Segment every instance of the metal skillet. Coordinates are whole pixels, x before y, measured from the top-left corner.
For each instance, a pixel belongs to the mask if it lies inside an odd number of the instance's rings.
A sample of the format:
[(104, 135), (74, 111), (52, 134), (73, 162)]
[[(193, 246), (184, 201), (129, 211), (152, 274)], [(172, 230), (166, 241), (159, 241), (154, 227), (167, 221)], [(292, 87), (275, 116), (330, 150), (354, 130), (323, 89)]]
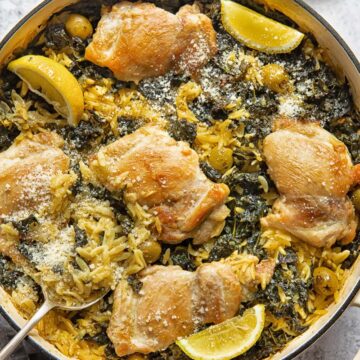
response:
[(45, 287), (42, 287), (42, 291), (44, 296), (44, 302), (38, 309), (32, 317), (25, 325), (11, 340), (0, 352), (0, 360), (4, 360), (8, 359), (11, 355), (17, 348), (21, 342), (40, 320), (50, 311), (55, 308), (57, 308), (68, 311), (79, 311), (87, 308), (95, 304), (103, 298), (108, 292), (106, 290), (101, 293), (82, 303), (76, 303), (69, 305), (64, 303), (61, 299), (57, 298), (51, 297)]
[[(360, 109), (360, 64), (350, 49), (332, 27), (310, 7), (301, 0), (260, 0), (270, 7), (280, 11), (300, 25), (303, 31), (312, 33), (320, 45), (326, 52), (332, 64), (339, 74), (347, 79), (350, 85), (354, 102), (358, 109)], [(311, 345), (332, 326), (346, 309), (350, 305), (360, 306), (360, 296), (356, 296), (360, 288), (360, 256), (352, 267), (351, 272), (344, 285), (337, 303), (330, 306), (326, 315), (323, 316), (304, 333), (288, 343), (286, 347), (272, 357), (273, 360), (288, 360), (292, 359)], [(18, 48), (25, 48), (32, 39), (42, 28), (46, 22), (52, 15), (68, 5), (73, 4), (77, 0), (45, 0), (16, 25), (3, 40), (0, 44), (0, 64), (6, 64)], [(23, 327), (25, 323), (12, 304), (8, 294), (0, 287), (0, 311), (15, 328)], [(31, 333), (30, 340), (44, 351), (50, 359), (68, 360), (69, 358), (60, 353), (55, 347), (44, 340), (35, 331)]]

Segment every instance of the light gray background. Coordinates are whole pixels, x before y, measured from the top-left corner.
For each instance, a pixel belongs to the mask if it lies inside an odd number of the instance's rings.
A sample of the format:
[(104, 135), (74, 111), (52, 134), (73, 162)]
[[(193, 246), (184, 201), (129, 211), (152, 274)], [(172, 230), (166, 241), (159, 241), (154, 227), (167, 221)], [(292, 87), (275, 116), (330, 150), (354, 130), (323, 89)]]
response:
[[(352, 360), (357, 352), (360, 348), (360, 308), (349, 308), (345, 313), (327, 333), (315, 344), (298, 358), (298, 360)], [(306, 2), (318, 11), (338, 32), (353, 50), (356, 56), (360, 59), (360, 0), (306, 0)], [(41, 1), (38, 0), (0, 0), (0, 37), (2, 38), (16, 23), (19, 19)], [(7, 327), (1, 328), (1, 322), (5, 320), (0, 320), (0, 332), (7, 332), (11, 331)]]

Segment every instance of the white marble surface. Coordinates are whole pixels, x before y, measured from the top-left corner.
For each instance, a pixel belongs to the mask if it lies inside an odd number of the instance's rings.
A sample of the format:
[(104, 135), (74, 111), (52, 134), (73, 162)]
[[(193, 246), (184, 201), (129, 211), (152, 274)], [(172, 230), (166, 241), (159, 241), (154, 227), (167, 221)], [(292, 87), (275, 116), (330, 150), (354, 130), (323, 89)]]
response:
[[(345, 313), (327, 333), (315, 344), (296, 360), (352, 360), (357, 352), (360, 348), (360, 309), (356, 308), (349, 308)], [(356, 56), (360, 59), (360, 0), (306, 0), (306, 2), (317, 10), (338, 32), (353, 50)], [(41, 1), (37, 0), (0, 0), (0, 37), (3, 37), (19, 19)]]

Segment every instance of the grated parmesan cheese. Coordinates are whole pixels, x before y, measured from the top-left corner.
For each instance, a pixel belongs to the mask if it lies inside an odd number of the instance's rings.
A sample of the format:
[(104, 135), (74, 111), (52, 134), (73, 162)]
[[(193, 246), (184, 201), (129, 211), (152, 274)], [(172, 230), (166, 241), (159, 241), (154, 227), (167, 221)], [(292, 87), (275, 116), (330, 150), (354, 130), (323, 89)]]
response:
[(74, 230), (72, 226), (64, 228), (60, 231), (57, 237), (54, 241), (49, 242), (40, 247), (39, 250), (32, 252), (32, 258), (35, 263), (39, 264), (37, 268), (47, 267), (51, 268), (58, 265), (62, 265), (72, 256), (74, 256), (74, 245), (75, 235)]
[(279, 99), (280, 103), (279, 108), (279, 114), (287, 117), (294, 118), (300, 116), (303, 111), (302, 102), (302, 98), (299, 96), (290, 95), (280, 96)]

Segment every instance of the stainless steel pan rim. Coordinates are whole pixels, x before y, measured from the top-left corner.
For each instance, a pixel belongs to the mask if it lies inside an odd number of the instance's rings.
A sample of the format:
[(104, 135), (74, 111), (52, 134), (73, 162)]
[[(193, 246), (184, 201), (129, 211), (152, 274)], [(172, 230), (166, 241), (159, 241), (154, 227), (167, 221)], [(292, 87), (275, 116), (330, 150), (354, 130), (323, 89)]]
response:
[[(351, 291), (346, 295), (346, 299), (342, 305), (331, 317), (323, 327), (309, 339), (290, 353), (282, 358), (282, 360), (289, 360), (294, 358), (308, 348), (322, 336), (337, 320), (345, 311), (351, 303), (356, 295), (360, 290), (360, 278), (356, 283)], [(309, 13), (327, 29), (341, 46), (347, 54), (359, 73), (360, 73), (360, 62), (347, 44), (330, 24), (312, 8), (302, 0), (295, 0), (293, 1)], [(44, 0), (19, 21), (7, 34), (0, 43), (0, 49), (2, 49), (18, 30), (31, 18), (35, 15), (48, 4), (55, 0)], [(28, 336), (28, 341), (33, 345), (38, 348), (50, 359), (59, 360), (59, 358), (43, 347), (35, 340)], [(19, 327), (8, 313), (0, 305), (0, 313), (16, 331)]]
[[(315, 18), (331, 33), (346, 52), (357, 69), (360, 73), (360, 60), (356, 57), (354, 53), (351, 49), (338, 33), (327, 21), (310, 6), (302, 0), (293, 0), (308, 12)], [(1, 44), (0, 42), (0, 46), (1, 48)]]
[[(40, 350), (40, 352), (47, 356), (49, 360), (60, 360), (60, 359), (39, 344), (33, 339), (31, 337), (27, 337), (25, 341), (26, 341), (32, 345), (36, 348)], [(2, 306), (0, 306), (0, 313), (6, 320), (13, 329), (17, 331), (20, 330), (19, 326), (18, 326), (8, 313), (4, 310)]]
[(319, 339), (323, 335), (330, 329), (337, 320), (346, 310), (352, 302), (355, 297), (360, 290), (360, 280), (358, 280), (355, 287), (353, 289), (347, 296), (346, 300), (343, 304), (332, 316), (324, 327), (322, 327), (320, 331), (315, 334), (306, 342), (300, 346), (295, 349), (294, 351), (282, 358), (282, 360), (289, 360), (293, 359), (298, 355), (307, 349)]

